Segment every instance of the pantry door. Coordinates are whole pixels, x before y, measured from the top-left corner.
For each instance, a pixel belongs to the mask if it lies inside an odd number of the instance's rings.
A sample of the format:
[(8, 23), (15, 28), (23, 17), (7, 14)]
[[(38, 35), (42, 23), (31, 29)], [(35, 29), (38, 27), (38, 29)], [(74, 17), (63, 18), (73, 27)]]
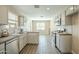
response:
[(32, 31), (34, 32), (38, 32), (42, 35), (49, 35), (50, 33), (50, 21), (46, 20), (46, 21), (41, 20), (43, 21), (38, 20), (37, 22), (37, 20), (33, 20), (32, 23)]

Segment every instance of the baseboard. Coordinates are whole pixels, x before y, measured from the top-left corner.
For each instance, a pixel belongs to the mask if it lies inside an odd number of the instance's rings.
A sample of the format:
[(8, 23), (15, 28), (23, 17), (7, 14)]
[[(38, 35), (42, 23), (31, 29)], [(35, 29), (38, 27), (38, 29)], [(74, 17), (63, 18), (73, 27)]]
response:
[(73, 51), (72, 49), (72, 54), (77, 54)]

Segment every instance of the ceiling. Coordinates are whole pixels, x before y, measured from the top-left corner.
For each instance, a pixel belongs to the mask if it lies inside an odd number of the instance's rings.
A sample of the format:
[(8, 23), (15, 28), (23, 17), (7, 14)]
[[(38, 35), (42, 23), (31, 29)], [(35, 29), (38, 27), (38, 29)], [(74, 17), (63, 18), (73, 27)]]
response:
[(62, 12), (69, 7), (71, 6), (67, 5), (40, 5), (39, 8), (34, 8), (34, 5), (15, 5), (12, 7), (16, 8), (24, 13), (29, 17), (33, 19), (41, 19), (39, 18), (44, 19), (49, 19)]

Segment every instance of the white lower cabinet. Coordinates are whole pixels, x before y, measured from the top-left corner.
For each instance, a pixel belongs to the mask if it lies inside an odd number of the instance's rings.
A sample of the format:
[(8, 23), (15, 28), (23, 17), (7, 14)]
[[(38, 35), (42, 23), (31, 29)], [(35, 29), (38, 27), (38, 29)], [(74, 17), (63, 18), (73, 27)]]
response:
[(72, 49), (72, 35), (70, 34), (57, 34), (56, 37), (56, 46), (61, 53), (71, 53)]
[(19, 52), (22, 50), (27, 43), (27, 36), (28, 35), (24, 34), (23, 35), (19, 37)]
[(60, 48), (59, 48), (62, 53), (71, 53), (72, 43), (72, 39), (71, 41), (72, 37), (71, 35), (60, 35)]
[[(20, 53), (21, 50), (23, 49), (26, 44), (27, 44), (27, 34), (23, 34), (23, 35), (10, 40), (10, 41), (6, 41), (6, 46), (5, 43), (0, 44), (0, 54), (5, 54), (5, 52), (6, 52), (6, 54), (17, 54)], [(7, 48), (5, 49), (5, 48)], [(6, 51), (5, 51), (6, 50)]]
[(18, 48), (18, 38), (15, 38), (7, 42), (6, 43), (6, 53), (9, 54), (18, 54), (19, 53)]
[(0, 54), (5, 54), (4, 43), (2, 44), (0, 44)]
[(24, 36), (20, 36), (19, 39), (19, 53), (21, 51), (24, 46), (23, 39), (24, 41)]
[(29, 44), (39, 44), (39, 32), (27, 32), (27, 39), (29, 40), (27, 40)]
[(5, 54), (5, 50), (3, 48), (1, 51), (0, 49), (0, 54)]
[(59, 50), (60, 44), (60, 39), (58, 34), (56, 37), (57, 38), (56, 41), (56, 45)]
[(25, 33), (23, 41), (24, 45), (24, 47), (27, 43), (27, 35)]

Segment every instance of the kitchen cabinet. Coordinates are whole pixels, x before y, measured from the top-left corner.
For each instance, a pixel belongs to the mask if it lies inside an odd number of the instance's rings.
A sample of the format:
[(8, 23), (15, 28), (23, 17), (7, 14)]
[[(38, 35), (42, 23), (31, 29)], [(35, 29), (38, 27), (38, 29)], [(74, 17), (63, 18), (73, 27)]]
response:
[(27, 43), (27, 34), (25, 33), (23, 33), (22, 36), (19, 37), (19, 52), (21, 52), (21, 51)]
[(60, 39), (58, 33), (56, 36), (56, 46), (59, 50), (60, 44)]
[(20, 36), (19, 39), (19, 52), (23, 49), (24, 45), (24, 41), (22, 40), (24, 40), (24, 36)]
[(4, 45), (6, 44), (2, 43), (4, 44), (0, 44), (0, 54), (5, 54), (5, 47), (4, 49), (5, 46)]
[(73, 14), (74, 12), (74, 7), (72, 6), (66, 9), (66, 16), (69, 15)]
[(27, 34), (25, 32), (24, 37), (23, 41), (24, 45), (24, 47), (27, 43)]
[(60, 35), (60, 47), (59, 48), (62, 53), (71, 53), (72, 49), (71, 51), (72, 45), (71, 44), (72, 40), (71, 42), (72, 37), (71, 39), (72, 36), (70, 35)]
[(27, 40), (29, 44), (39, 44), (39, 32), (27, 32), (27, 39), (29, 40)]
[(15, 38), (7, 42), (6, 43), (6, 53), (9, 54), (18, 54), (19, 53), (18, 46), (18, 38)]
[(8, 24), (8, 10), (7, 6), (5, 6), (1, 5), (0, 8), (0, 24)]
[(18, 19), (19, 24), (20, 28), (22, 26), (24, 26), (24, 16), (18, 16), (19, 21)]
[(56, 33), (52, 33), (50, 37), (52, 43), (53, 42), (55, 45), (55, 37), (56, 39), (55, 34)]
[(72, 23), (71, 15), (67, 16), (66, 15), (64, 11), (61, 15), (61, 25), (63, 26), (67, 25), (71, 25)]
[(67, 8), (66, 12), (66, 16), (71, 15), (79, 11), (79, 6), (78, 5), (74, 5), (72, 6), (68, 8)]

